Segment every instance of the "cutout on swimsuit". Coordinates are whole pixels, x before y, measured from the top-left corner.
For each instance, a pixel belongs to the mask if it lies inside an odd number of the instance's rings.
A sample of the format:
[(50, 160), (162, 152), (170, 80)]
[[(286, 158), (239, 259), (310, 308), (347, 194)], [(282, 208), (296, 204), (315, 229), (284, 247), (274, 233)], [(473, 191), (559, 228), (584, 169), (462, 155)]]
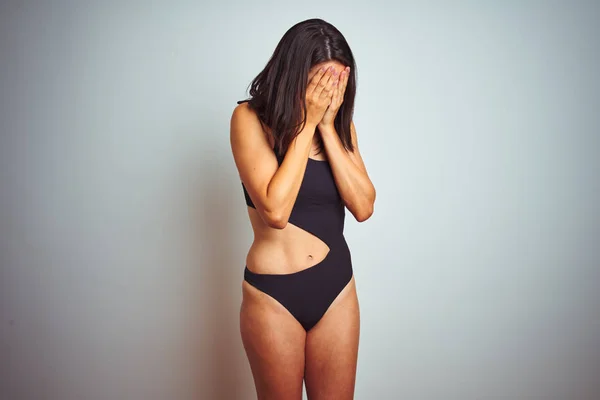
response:
[[(331, 249), (323, 240), (313, 234), (302, 229), (289, 222), (282, 232), (286, 237), (285, 241), (288, 247), (285, 252), (283, 249), (272, 247), (278, 245), (272, 244), (269, 246), (259, 246), (256, 253), (248, 255), (246, 267), (253, 272), (261, 274), (284, 274), (296, 272), (312, 267), (323, 260)], [(249, 212), (255, 214), (254, 220), (261, 220), (254, 209), (249, 208)]]

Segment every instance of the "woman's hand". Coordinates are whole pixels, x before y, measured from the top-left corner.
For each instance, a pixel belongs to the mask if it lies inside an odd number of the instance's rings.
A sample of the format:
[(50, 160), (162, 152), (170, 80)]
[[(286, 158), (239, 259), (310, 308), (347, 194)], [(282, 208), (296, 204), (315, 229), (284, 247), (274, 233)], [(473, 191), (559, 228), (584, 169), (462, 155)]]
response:
[(306, 93), (307, 114), (306, 121), (314, 126), (318, 125), (332, 100), (334, 79), (333, 72), (333, 67), (326, 70), (322, 68), (313, 76), (307, 88)]
[(333, 88), (333, 94), (331, 103), (325, 112), (322, 119), (318, 124), (318, 128), (328, 128), (333, 127), (335, 118), (339, 109), (343, 103), (344, 95), (348, 80), (349, 75), (350, 67), (346, 67), (341, 73), (338, 78), (334, 83)]

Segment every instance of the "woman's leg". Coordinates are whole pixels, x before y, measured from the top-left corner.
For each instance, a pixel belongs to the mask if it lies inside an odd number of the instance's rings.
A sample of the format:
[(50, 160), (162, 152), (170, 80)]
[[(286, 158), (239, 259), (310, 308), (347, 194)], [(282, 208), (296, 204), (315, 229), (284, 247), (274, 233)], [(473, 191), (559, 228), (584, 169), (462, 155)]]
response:
[(348, 284), (337, 297), (320, 321), (306, 334), (305, 377), (307, 394), (310, 400), (353, 400), (355, 383), (360, 326), (359, 307), (354, 278), (352, 278)]
[(296, 319), (278, 302), (271, 297), (244, 281), (242, 282), (243, 298), (240, 314), (240, 327), (243, 344), (251, 367), (257, 392), (258, 400), (301, 400), (304, 369), (304, 356), (306, 336), (306, 332)]

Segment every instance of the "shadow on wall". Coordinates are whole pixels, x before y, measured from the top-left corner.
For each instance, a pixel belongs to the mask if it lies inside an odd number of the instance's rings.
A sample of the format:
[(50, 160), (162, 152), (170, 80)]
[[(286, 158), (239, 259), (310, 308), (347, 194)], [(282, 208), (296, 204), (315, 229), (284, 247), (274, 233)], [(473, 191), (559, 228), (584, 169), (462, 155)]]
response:
[(190, 246), (192, 250), (191, 267), (193, 280), (185, 285), (190, 290), (189, 319), (190, 325), (186, 334), (185, 357), (191, 361), (190, 367), (192, 391), (189, 398), (200, 399), (220, 399), (241, 400), (255, 398), (251, 372), (244, 352), (239, 329), (239, 313), (241, 301), (241, 284), (243, 276), (243, 267), (237, 250), (243, 247), (239, 235), (240, 228), (231, 211), (244, 202), (236, 201), (240, 193), (233, 193), (229, 175), (224, 172), (232, 168), (223, 161), (211, 156), (204, 157), (196, 155), (196, 159), (203, 158), (194, 164), (194, 171), (186, 171), (194, 178), (189, 186), (189, 211), (192, 217), (187, 221), (191, 225)]

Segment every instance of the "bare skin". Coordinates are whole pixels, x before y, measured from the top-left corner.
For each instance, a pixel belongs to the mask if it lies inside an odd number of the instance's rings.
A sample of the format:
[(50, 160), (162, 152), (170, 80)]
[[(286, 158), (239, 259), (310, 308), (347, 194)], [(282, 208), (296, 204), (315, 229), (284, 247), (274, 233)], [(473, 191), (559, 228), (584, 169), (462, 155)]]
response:
[[(327, 155), (317, 154), (315, 130), (323, 121), (336, 115), (329, 113), (329, 105), (335, 102), (335, 90), (347, 82), (347, 75), (342, 75), (345, 66), (335, 60), (313, 66), (309, 74), (309, 85), (307, 89), (307, 126), (293, 142), (280, 167), (273, 152), (273, 141), (270, 133), (263, 130), (256, 115), (243, 103), (237, 106), (231, 120), (231, 143), (235, 161), (242, 180), (256, 207), (247, 207), (254, 234), (254, 241), (247, 255), (246, 264), (250, 270), (257, 273), (286, 274), (309, 268), (323, 260), (330, 250), (322, 240), (287, 221), (299, 190), (308, 158), (323, 160)], [(353, 277), (335, 300), (320, 321), (307, 333), (299, 323), (279, 302), (246, 282), (242, 282), (243, 298), (240, 311), (240, 331), (253, 375), (259, 400), (268, 399), (301, 400), (304, 379), (309, 400), (352, 399), (354, 394), (360, 325), (359, 308), (355, 282)], [(351, 158), (365, 168), (357, 148)], [(329, 67), (333, 70), (321, 71), (321, 67)]]

